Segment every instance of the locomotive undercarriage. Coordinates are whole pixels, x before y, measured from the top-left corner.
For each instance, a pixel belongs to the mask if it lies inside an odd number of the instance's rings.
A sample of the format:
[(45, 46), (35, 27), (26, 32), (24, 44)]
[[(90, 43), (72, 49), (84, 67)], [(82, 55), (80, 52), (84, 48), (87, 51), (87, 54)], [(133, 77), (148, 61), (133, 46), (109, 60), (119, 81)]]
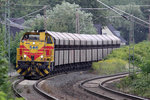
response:
[(17, 66), (16, 70), (20, 70), (21, 68), (20, 74), (27, 77), (29, 76), (32, 77), (30, 76), (34, 77), (38, 77), (45, 76), (50, 73), (48, 72), (51, 70), (49, 66), (48, 68), (49, 64), (49, 62), (43, 62), (29, 61), (18, 61), (18, 68)]
[[(61, 73), (66, 72), (64, 73), (71, 71), (85, 70), (86, 69), (91, 68), (92, 62), (86, 62), (78, 63), (68, 64), (62, 65), (58, 65), (54, 67), (52, 62), (49, 70), (48, 66), (48, 62), (41, 62), (43, 63), (39, 62), (35, 62), (23, 61), (18, 61), (18, 68), (16, 68), (17, 70), (21, 69), (23, 70), (19, 73), (22, 74), (24, 73), (22, 72), (28, 71), (24, 76), (25, 78), (36, 79), (40, 78), (42, 77), (39, 72), (37, 72), (36, 68), (38, 68), (41, 73), (43, 73), (45, 77), (47, 75), (45, 74), (44, 74), (44, 70), (47, 69), (49, 73), (47, 74)], [(30, 69), (29, 71), (27, 70)]]

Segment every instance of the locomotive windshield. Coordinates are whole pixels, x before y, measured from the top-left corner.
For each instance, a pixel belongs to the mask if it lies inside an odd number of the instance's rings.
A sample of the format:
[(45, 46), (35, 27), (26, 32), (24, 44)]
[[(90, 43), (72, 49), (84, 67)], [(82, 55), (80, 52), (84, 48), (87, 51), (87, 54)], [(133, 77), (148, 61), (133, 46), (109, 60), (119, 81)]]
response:
[(26, 40), (37, 41), (39, 40), (40, 35), (29, 34), (25, 34), (22, 40)]

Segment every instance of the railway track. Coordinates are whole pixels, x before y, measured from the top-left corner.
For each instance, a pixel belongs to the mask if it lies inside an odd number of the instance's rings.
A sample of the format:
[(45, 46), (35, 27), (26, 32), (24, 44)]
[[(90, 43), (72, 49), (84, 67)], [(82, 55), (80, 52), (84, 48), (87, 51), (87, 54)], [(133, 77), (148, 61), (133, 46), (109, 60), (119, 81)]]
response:
[(38, 87), (38, 84), (42, 81), (47, 79), (48, 78), (56, 76), (57, 75), (50, 75), (37, 81), (33, 86), (34, 90), (41, 95), (49, 100), (58, 100), (58, 99), (47, 93), (42, 90)]
[[(22, 83), (24, 84), (26, 84), (26, 85), (25, 85), (21, 88), (24, 89), (24, 87), (27, 87), (25, 86), (28, 84), (25, 83), (30, 83), (30, 81), (31, 81), (31, 85), (29, 88), (33, 91), (34, 91), (34, 95), (37, 95), (35, 96), (34, 97), (38, 98), (36, 96), (40, 97), (41, 97), (41, 100), (58, 100), (58, 99), (45, 92), (38, 87), (38, 84), (42, 81), (48, 79), (46, 78), (51, 78), (57, 75), (60, 75), (66, 73), (74, 72), (82, 70), (85, 70), (89, 68), (86, 68), (82, 67), (84, 68), (80, 67), (82, 68), (74, 70), (72, 69), (71, 71), (71, 69), (64, 72), (57, 71), (52, 73), (53, 74), (50, 74), (46, 77), (43, 78), (39, 80), (35, 80), (37, 81), (33, 83), (32, 80), (25, 80), (23, 79), (18, 80), (13, 83), (12, 87), (14, 92), (17, 97), (21, 97), (25, 99), (26, 100), (31, 100), (27, 98), (24, 97), (30, 97), (28, 95), (24, 95), (24, 94), (19, 92), (17, 88), (18, 85)], [(39, 98), (37, 99), (31, 99), (34, 100), (39, 100)], [(26, 94), (25, 91), (24, 93)]]
[[(31, 99), (28, 98), (30, 98), (29, 94), (33, 96), (31, 97), (32, 99), (33, 100), (40, 100), (38, 99), (45, 100), (58, 100), (58, 99), (48, 94), (39, 88), (38, 85), (40, 82), (46, 79), (54, 76), (55, 75), (50, 75), (46, 77), (39, 80), (34, 81), (32, 80), (27, 80), (21, 79), (14, 82), (12, 86), (14, 92), (17, 97), (21, 97), (25, 99), (26, 100), (31, 100)], [(21, 90), (22, 89), (25, 87), (29, 89), (30, 87), (30, 92), (32, 89), (32, 93), (26, 93)], [(26, 82), (28, 84), (32, 84), (30, 86), (26, 87), (25, 83), (26, 85)], [(25, 84), (21, 87), (23, 88), (18, 88), (20, 84)], [(24, 95), (27, 94), (29, 95)], [(34, 90), (34, 94), (33, 92)]]
[(23, 81), (23, 79), (19, 79), (21, 80), (17, 80), (13, 82), (12, 87), (13, 90), (15, 95), (18, 97), (20, 97), (26, 100), (28, 100), (26, 98), (22, 96), (22, 95), (19, 91), (18, 92), (17, 85)]
[[(129, 74), (125, 73), (123, 74), (119, 74), (115, 75), (105, 76), (94, 78), (83, 81), (79, 84), (79, 87), (83, 89), (85, 91), (95, 96), (108, 100), (147, 100), (144, 98), (132, 95), (127, 94), (117, 91), (111, 89), (106, 87), (106, 83), (110, 83), (111, 82), (119, 79), (124, 77), (128, 75)], [(35, 91), (34, 96), (36, 92), (36, 95), (38, 95), (38, 98), (41, 98), (41, 100), (58, 100), (58, 99), (47, 93), (42, 90), (38, 87), (39, 83), (48, 78), (51, 78), (57, 75), (63, 74), (62, 73), (56, 74), (50, 75), (46, 77), (39, 80), (36, 80), (32, 86), (33, 91)], [(26, 80), (22, 79), (21, 79), (19, 80), (14, 82), (13, 85), (13, 89), (17, 97), (22, 97), (26, 100), (31, 100), (27, 98), (25, 98), (27, 97), (21, 94), (23, 93), (18, 92), (17, 85), (18, 85), (22, 82)], [(30, 81), (32, 80), (27, 80)], [(33, 98), (32, 100), (34, 100)]]
[(91, 94), (107, 100), (149, 100), (147, 99), (140, 97), (132, 95), (117, 91), (111, 89), (106, 87), (106, 83), (114, 81), (122, 78), (128, 75), (129, 74), (125, 73), (123, 74), (118, 74), (114, 75), (106, 76), (99, 77), (86, 80), (80, 83), (79, 87), (83, 89), (85, 91)]

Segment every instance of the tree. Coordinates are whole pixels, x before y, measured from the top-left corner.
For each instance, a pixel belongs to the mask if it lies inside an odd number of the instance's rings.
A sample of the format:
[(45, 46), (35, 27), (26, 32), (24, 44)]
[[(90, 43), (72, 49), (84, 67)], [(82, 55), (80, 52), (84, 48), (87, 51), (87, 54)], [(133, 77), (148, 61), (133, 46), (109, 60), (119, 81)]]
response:
[[(75, 33), (76, 27), (76, 13), (80, 14), (79, 15), (80, 28), (80, 32), (82, 33), (95, 34), (96, 32), (95, 28), (93, 26), (92, 18), (92, 14), (90, 13), (86, 13), (85, 11), (81, 11), (81, 10), (76, 11), (76, 8), (80, 8), (80, 6), (76, 4), (71, 4), (67, 2), (64, 2), (60, 5), (55, 5), (57, 6), (52, 9), (54, 10), (48, 10), (46, 11), (47, 19), (47, 30), (54, 31), (64, 32), (68, 32)], [(34, 29), (44, 29), (44, 16), (38, 14), (36, 17), (36, 18), (31, 19), (25, 22), (25, 25), (29, 27), (32, 27)]]
[[(94, 24), (100, 24), (101, 22), (102, 25), (106, 25), (106, 20), (105, 16), (107, 15), (107, 12), (103, 10), (85, 10), (83, 11), (89, 12), (93, 14), (93, 20)], [(79, 5), (83, 8), (99, 8), (103, 6), (99, 6), (101, 5), (95, 0), (65, 0), (65, 1), (70, 3), (73, 4), (74, 3)], [(57, 4), (61, 4), (64, 0), (43, 0), (41, 1), (42, 0), (38, 1), (41, 3), (39, 4), (47, 4), (51, 6), (49, 7), (53, 7), (52, 8), (56, 6)], [(101, 17), (102, 16), (104, 17)]]
[[(121, 17), (120, 18), (116, 17), (118, 18), (111, 19), (111, 22), (113, 25), (114, 26), (119, 30), (121, 31), (121, 35), (128, 41), (129, 40), (130, 26), (131, 22)], [(134, 26), (135, 40), (136, 44), (138, 42), (142, 42), (140, 41), (146, 40), (148, 31), (148, 28), (143, 26), (136, 23), (137, 22), (136, 19), (134, 23), (135, 25), (134, 24), (135, 28)], [(141, 10), (139, 6), (134, 6), (135, 4), (130, 5), (129, 3), (129, 5), (121, 6), (117, 6), (117, 8), (118, 8), (129, 13), (130, 14), (131, 14), (144, 20), (145, 20), (145, 19)], [(109, 12), (110, 16), (115, 16), (115, 14), (111, 12), (110, 13)], [(124, 16), (127, 16), (125, 13)]]
[[(142, 6), (144, 7), (141, 6), (141, 9), (144, 15), (147, 20), (149, 19), (150, 11), (150, 6), (144, 6), (146, 7)], [(143, 3), (143, 4), (150, 5), (150, 1), (148, 0), (144, 0)]]
[(20, 43), (20, 39), (22, 36), (24, 32), (24, 31), (19, 32), (21, 33), (16, 33), (15, 37), (12, 37), (11, 40), (10, 47), (11, 51), (10, 49), (10, 56), (11, 54), (10, 58), (10, 62), (15, 66), (16, 65), (16, 61), (17, 49), (19, 47)]
[[(8, 77), (8, 62), (6, 57), (5, 56), (6, 52), (7, 53), (5, 48), (4, 41), (5, 27), (1, 26), (3, 27), (0, 27), (0, 45), (1, 43), (0, 48), (0, 100), (7, 100), (5, 99), (10, 100), (14, 100), (13, 95), (11, 89), (11, 84)], [(16, 53), (16, 44), (14, 44), (15, 46), (13, 47), (15, 50)], [(14, 54), (12, 58), (16, 58), (16, 54), (15, 56)], [(16, 100), (24, 100), (22, 99), (16, 98)], [(14, 40), (17, 41), (17, 40), (18, 39)], [(13, 52), (12, 50), (11, 52)]]
[(141, 3), (145, 0), (100, 0), (103, 1), (105, 3), (106, 3), (112, 6), (117, 5), (127, 5), (132, 3), (139, 4), (143, 4)]
[[(56, 6), (57, 4), (61, 4), (64, 0), (10, 0), (10, 15), (12, 18), (16, 18), (29, 14), (27, 13), (31, 13), (37, 10), (42, 8), (43, 7), (45, 6), (43, 5), (47, 5), (52, 8)], [(97, 1), (95, 0), (65, 0), (66, 2), (79, 4), (80, 6), (84, 8), (84, 7), (89, 8), (97, 8), (101, 7)], [(86, 10), (86, 12), (89, 12), (93, 14), (94, 23), (97, 23), (106, 24), (106, 20), (105, 17), (101, 17), (99, 16), (104, 16), (106, 15), (106, 11), (101, 11), (103, 10), (98, 11), (92, 10)], [(5, 0), (0, 0), (0, 14), (3, 20), (5, 8)], [(43, 15), (43, 10), (40, 11), (34, 14), (32, 14), (32, 17), (36, 14), (38, 13)], [(30, 17), (31, 16), (26, 16), (25, 19), (29, 19)]]
[(0, 48), (0, 86), (4, 84), (6, 79), (6, 75), (8, 70), (7, 71), (8, 63), (8, 62), (6, 58), (5, 57), (6, 51), (5, 53), (4, 42), (4, 32), (5, 34), (4, 28), (1, 29), (0, 27), (0, 45), (1, 43)]

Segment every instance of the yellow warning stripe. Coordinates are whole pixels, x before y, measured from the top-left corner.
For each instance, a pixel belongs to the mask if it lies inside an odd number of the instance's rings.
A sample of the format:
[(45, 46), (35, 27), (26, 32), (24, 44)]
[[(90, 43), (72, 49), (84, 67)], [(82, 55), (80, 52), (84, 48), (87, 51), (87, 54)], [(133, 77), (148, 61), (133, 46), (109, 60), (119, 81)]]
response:
[(50, 66), (47, 67), (50, 69)]
[(17, 71), (19, 74), (22, 70), (23, 69), (18, 69)]
[(37, 67), (36, 70), (41, 76), (44, 76), (39, 70)]
[(22, 75), (24, 76), (26, 74), (27, 70), (23, 72)]
[(44, 72), (47, 74), (49, 73), (45, 68)]
[(30, 66), (28, 69), (28, 73), (30, 70)]
[(40, 74), (42, 76), (44, 76), (41, 71)]
[(38, 67), (37, 69), (36, 67), (36, 72), (40, 73), (39, 72)]
[(18, 65), (16, 65), (16, 68), (18, 68)]

